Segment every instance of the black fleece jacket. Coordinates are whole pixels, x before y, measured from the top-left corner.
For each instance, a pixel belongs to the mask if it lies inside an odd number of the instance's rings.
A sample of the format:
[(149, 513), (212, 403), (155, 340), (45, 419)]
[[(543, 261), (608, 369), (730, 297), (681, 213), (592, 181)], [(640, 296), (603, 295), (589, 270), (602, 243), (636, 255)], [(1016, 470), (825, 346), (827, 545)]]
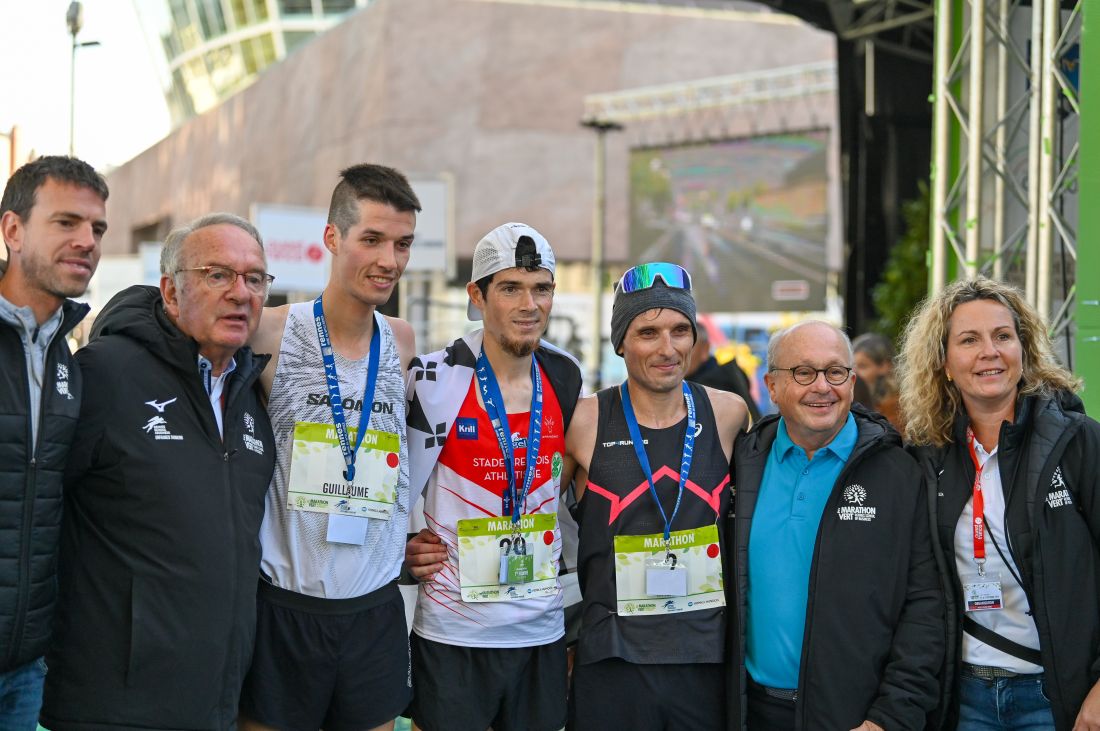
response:
[(226, 386), (223, 440), (198, 369), (198, 345), (167, 320), (157, 288), (138, 286), (123, 291), (109, 303), (94, 325), (92, 342), (77, 354), (86, 384), (78, 432), (66, 474), (59, 577), (60, 596), (55, 639), (49, 655), (42, 722), (51, 729), (225, 729), (234, 727), (241, 684), (251, 657), (260, 551), (258, 533), (275, 458), (275, 446), (257, 380), (268, 356), (254, 356), (246, 346), (235, 354), (236, 368)]
[[(890, 731), (924, 729), (927, 715), (937, 704), (939, 688), (937, 678), (944, 652), (944, 603), (933, 555), (922, 478), (916, 463), (901, 449), (899, 436), (885, 419), (854, 404), (852, 409), (858, 430), (857, 444), (833, 487), (820, 522), (813, 555), (796, 706), (796, 729), (853, 729), (867, 719)], [(748, 549), (752, 519), (770, 450), (778, 430), (778, 416), (766, 418), (735, 442), (732, 471), (736, 510), (726, 527), (732, 565), (727, 586), (732, 667), (729, 718), (731, 731), (745, 728), (747, 675), (744, 663)], [(854, 486), (861, 487), (859, 507), (874, 509), (852, 517)]]
[[(1085, 415), (1082, 402), (1072, 393), (1060, 392), (1051, 397), (1030, 396), (1019, 399), (1014, 423), (1003, 422), (998, 440), (999, 472), (1005, 493), (1007, 548), (1019, 570), (1039, 637), (1044, 674), (1044, 691), (1049, 697), (1057, 731), (1071, 730), (1084, 698), (1100, 678), (1100, 424)], [(962, 647), (963, 595), (954, 557), (954, 529), (971, 496), (975, 470), (968, 452), (966, 433), (968, 418), (959, 413), (952, 442), (942, 447), (912, 447), (929, 484), (929, 508), (937, 539), (936, 555), (944, 580), (947, 603), (947, 654), (942, 674), (944, 689), (940, 728), (956, 727), (958, 666)]]

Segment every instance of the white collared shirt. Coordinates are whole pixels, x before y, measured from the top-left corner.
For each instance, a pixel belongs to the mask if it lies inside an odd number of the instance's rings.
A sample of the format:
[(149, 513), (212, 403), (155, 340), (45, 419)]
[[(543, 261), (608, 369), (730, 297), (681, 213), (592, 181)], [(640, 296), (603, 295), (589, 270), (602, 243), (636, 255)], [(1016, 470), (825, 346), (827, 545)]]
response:
[[(1003, 609), (971, 612), (967, 613), (977, 623), (1023, 646), (1038, 649), (1039, 640), (1035, 624), (1031, 616), (1027, 614), (1028, 604), (1025, 592), (1012, 574), (1020, 575), (1010, 553), (1005, 532), (1005, 497), (1002, 484), (996, 447), (989, 454), (975, 438), (974, 446), (979, 463), (983, 465), (981, 484), (984, 507), (984, 518), (986, 534), (986, 576), (997, 575), (1001, 583), (1003, 598)], [(997, 667), (1020, 673), (1032, 674), (1044, 672), (1043, 667), (1015, 657), (992, 647), (964, 632), (963, 639), (962, 660), (970, 664)], [(973, 496), (971, 495), (956, 526), (954, 537), (956, 568), (964, 584), (967, 576), (977, 574), (973, 542)], [(1011, 572), (1002, 557), (1001, 553), (1011, 564)]]
[(223, 429), (223, 408), (221, 399), (229, 376), (236, 368), (235, 359), (231, 359), (228, 365), (219, 376), (213, 376), (213, 363), (200, 354), (198, 358), (198, 364), (203, 383), (209, 397), (220, 435), (224, 438)]

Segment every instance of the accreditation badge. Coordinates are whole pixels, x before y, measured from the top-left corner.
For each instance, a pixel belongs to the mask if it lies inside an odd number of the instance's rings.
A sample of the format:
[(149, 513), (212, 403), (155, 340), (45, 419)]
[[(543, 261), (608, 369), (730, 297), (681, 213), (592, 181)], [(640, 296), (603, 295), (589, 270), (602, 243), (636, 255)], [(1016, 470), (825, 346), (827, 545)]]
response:
[(987, 573), (983, 575), (975, 574), (969, 574), (961, 577), (963, 583), (964, 597), (966, 606), (965, 611), (981, 611), (998, 610), (1003, 608), (1003, 598), (1001, 581), (998, 573)]
[[(346, 466), (335, 428), (330, 424), (299, 422), (294, 428), (287, 500), (288, 509), (337, 515), (390, 520), (394, 511), (400, 472), (400, 438), (397, 434), (367, 429), (356, 457), (354, 481), (348, 482), (343, 477)], [(349, 438), (354, 442), (357, 430), (349, 427)]]
[(555, 595), (559, 590), (558, 569), (553, 557), (553, 544), (557, 529), (557, 516), (553, 514), (522, 515), (518, 533), (514, 534), (511, 517), (464, 519), (458, 521), (458, 562), (461, 599), (467, 602), (487, 602), (520, 600)]
[(695, 611), (725, 606), (718, 528), (712, 524), (699, 528), (671, 532), (668, 552), (663, 533), (637, 536), (614, 536), (617, 613), (621, 616), (656, 615)]

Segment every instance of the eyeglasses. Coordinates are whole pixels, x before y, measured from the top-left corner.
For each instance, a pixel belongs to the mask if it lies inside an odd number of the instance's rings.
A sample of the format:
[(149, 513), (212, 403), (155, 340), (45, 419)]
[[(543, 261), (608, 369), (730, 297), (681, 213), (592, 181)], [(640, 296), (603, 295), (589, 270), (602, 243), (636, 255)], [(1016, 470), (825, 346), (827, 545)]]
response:
[(789, 371), (797, 384), (805, 386), (811, 385), (816, 381), (818, 374), (824, 374), (826, 380), (829, 384), (837, 386), (842, 385), (847, 382), (853, 369), (849, 367), (835, 365), (822, 369), (818, 369), (805, 365), (801, 365), (791, 368), (770, 368), (768, 372), (777, 371)]
[(626, 271), (616, 285), (616, 290), (623, 293), (630, 293), (651, 288), (659, 277), (667, 287), (688, 290), (692, 290), (691, 278), (686, 270), (675, 264), (664, 262), (657, 262), (636, 266)]
[(212, 265), (208, 266), (176, 270), (177, 273), (192, 271), (203, 272), (203, 282), (212, 290), (219, 291), (228, 289), (235, 285), (238, 276), (243, 278), (247, 289), (253, 294), (264, 296), (268, 294), (275, 277), (270, 274), (258, 271), (238, 272), (227, 267)]

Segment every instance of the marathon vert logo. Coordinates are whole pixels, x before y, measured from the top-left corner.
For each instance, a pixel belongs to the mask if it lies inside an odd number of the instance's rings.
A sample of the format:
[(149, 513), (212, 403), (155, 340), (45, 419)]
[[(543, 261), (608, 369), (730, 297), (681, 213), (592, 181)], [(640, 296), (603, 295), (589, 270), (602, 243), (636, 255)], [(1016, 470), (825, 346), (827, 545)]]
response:
[[(330, 406), (331, 402), (329, 394), (325, 393), (311, 393), (306, 395), (306, 405), (315, 405)], [(373, 401), (371, 412), (375, 414), (394, 415), (394, 406), (392, 402)], [(347, 397), (340, 402), (345, 411), (357, 411), (361, 412), (363, 408), (363, 400)]]
[(1048, 507), (1052, 509), (1061, 507), (1073, 505), (1071, 493), (1063, 477), (1060, 465), (1058, 465), (1053, 473), (1046, 500)]
[(255, 437), (255, 418), (249, 413), (245, 411), (243, 419), (244, 426), (248, 433), (242, 435), (244, 443), (246, 448), (261, 456), (264, 454), (264, 446), (263, 441)]
[(69, 371), (67, 366), (63, 364), (57, 364), (55, 386), (59, 395), (69, 400), (73, 400), (73, 396), (70, 391), (69, 378)]
[(842, 493), (842, 500), (848, 504), (837, 507), (838, 518), (843, 521), (871, 522), (876, 516), (876, 508), (864, 505), (868, 497), (866, 488), (858, 484), (852, 484), (845, 487)]

